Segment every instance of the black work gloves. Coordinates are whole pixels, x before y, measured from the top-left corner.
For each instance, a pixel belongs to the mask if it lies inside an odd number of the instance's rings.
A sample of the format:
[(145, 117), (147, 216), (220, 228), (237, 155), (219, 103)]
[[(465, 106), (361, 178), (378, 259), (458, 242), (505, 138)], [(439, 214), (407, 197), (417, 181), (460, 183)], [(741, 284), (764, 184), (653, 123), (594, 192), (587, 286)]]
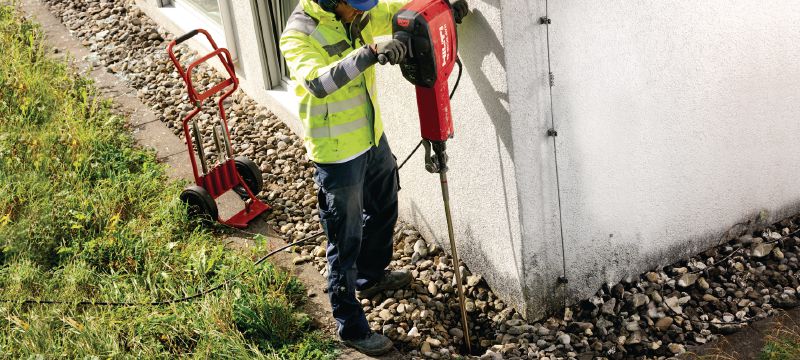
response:
[(469, 8), (466, 0), (456, 0), (451, 3), (454, 15), (455, 21), (457, 24), (461, 24), (463, 20), (469, 13)]
[(378, 59), (381, 64), (390, 63), (391, 65), (395, 65), (403, 61), (407, 53), (407, 48), (405, 44), (399, 40), (394, 39), (378, 43), (375, 45), (375, 52), (378, 57)]

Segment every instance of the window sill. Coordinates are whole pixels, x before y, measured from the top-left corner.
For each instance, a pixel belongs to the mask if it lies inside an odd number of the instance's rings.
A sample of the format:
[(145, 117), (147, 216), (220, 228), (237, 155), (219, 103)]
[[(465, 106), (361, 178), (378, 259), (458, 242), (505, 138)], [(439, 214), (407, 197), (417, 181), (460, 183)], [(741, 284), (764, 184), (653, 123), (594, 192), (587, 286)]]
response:
[(268, 94), (277, 100), (286, 111), (294, 114), (294, 117), (298, 117), (296, 113), (299, 106), (299, 99), (294, 93), (286, 83), (282, 83), (281, 85), (273, 88), (267, 91)]

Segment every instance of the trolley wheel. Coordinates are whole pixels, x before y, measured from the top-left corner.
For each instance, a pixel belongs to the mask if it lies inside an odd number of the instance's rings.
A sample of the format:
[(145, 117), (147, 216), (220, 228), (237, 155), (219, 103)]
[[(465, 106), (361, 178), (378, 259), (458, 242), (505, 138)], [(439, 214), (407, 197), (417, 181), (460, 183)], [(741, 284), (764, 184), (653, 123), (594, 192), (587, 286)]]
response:
[[(254, 195), (259, 194), (263, 188), (263, 176), (257, 164), (248, 158), (243, 156), (239, 156), (234, 159), (236, 168), (241, 177), (244, 182)], [(233, 189), (243, 200), (247, 200), (249, 197), (246, 190), (241, 186), (237, 186)]]
[(195, 186), (190, 186), (183, 190), (180, 195), (180, 200), (186, 204), (189, 217), (193, 220), (198, 220), (204, 223), (209, 223), (218, 220), (218, 209), (216, 203), (207, 190), (199, 186), (193, 185)]

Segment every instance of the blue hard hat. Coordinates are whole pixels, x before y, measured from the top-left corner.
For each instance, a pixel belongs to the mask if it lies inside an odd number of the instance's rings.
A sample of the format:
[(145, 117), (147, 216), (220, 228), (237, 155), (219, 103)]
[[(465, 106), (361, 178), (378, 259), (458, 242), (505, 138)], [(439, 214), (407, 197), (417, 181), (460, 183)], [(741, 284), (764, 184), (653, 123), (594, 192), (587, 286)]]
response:
[(377, 5), (379, 0), (346, 0), (347, 3), (354, 8), (361, 11), (367, 11)]

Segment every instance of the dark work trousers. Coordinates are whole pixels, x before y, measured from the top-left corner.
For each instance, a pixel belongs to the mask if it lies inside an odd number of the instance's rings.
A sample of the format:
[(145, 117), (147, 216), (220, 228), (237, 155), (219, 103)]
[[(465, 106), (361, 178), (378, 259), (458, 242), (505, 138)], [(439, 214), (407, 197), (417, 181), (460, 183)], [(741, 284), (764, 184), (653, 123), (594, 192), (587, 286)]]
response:
[(356, 298), (355, 290), (369, 287), (384, 276), (384, 271), (391, 261), (393, 229), (398, 218), (398, 206), (397, 193), (399, 189), (397, 164), (384, 135), (378, 145), (353, 160), (338, 164), (316, 164), (315, 182), (319, 185), (318, 197), (321, 224), (328, 238), (327, 248), (329, 296), (340, 337), (345, 340), (361, 338), (369, 334), (369, 326), (360, 303)]

